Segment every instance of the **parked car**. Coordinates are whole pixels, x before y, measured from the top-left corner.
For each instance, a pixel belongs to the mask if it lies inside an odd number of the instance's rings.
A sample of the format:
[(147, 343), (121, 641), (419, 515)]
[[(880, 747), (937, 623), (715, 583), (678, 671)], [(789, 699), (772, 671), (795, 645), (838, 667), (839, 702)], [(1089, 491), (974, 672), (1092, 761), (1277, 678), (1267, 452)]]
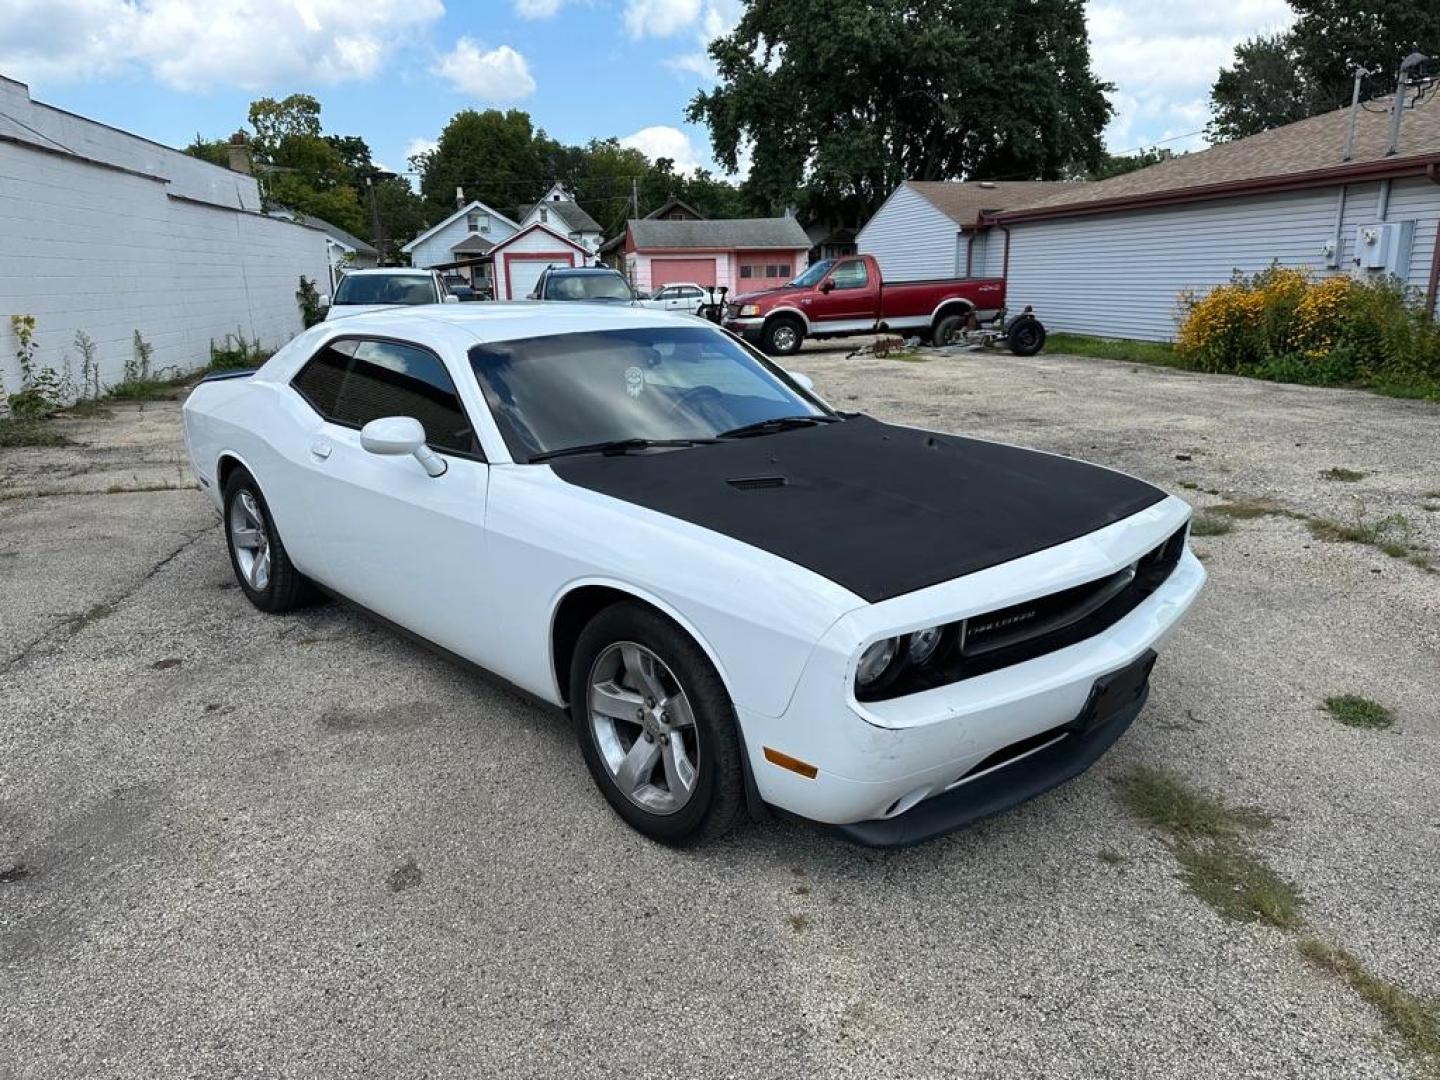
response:
[(230, 561), (242, 592), (262, 612), (287, 612), (319, 589), (338, 595), (568, 714), (598, 788), (622, 818), (646, 835), (675, 844), (717, 836), (742, 813), (773, 805), (874, 845), (908, 844), (967, 824), (1034, 796), (1082, 772), (1124, 733), (1144, 704), (1156, 651), (1198, 594), (1206, 574), (1187, 546), (1189, 504), (1129, 475), (1050, 453), (906, 427), (832, 410), (809, 385), (717, 327), (682, 316), (627, 307), (493, 303), (351, 318), (306, 330), (256, 371), (202, 381), (183, 405), (185, 439), (199, 486), (222, 514)]
[(479, 298), (474, 288), (461, 274), (451, 272), (442, 274), (442, 279), (448, 292), (462, 302), (473, 301)]
[(542, 272), (528, 299), (560, 301), (580, 301), (630, 304), (636, 301), (636, 295), (626, 279), (617, 271), (604, 267), (547, 267)]
[(330, 320), (397, 306), (458, 302), (458, 298), (450, 294), (440, 274), (434, 270), (400, 267), (388, 267), (348, 271), (337, 288), (324, 318)]
[(707, 301), (709, 290), (695, 283), (672, 283), (660, 287), (651, 292), (648, 297), (638, 300), (640, 306), (667, 311), (678, 311), (695, 315)]
[[(818, 261), (783, 287), (731, 297), (723, 325), (775, 355), (794, 354), (806, 338), (830, 338), (890, 331), (920, 336), (942, 346), (958, 340), (969, 330), (1004, 317), (1005, 281), (1001, 278), (960, 278), (886, 284), (874, 256), (859, 255)], [(1002, 337), (1017, 355), (1033, 355), (1044, 345), (1045, 328), (1027, 311), (992, 336)]]

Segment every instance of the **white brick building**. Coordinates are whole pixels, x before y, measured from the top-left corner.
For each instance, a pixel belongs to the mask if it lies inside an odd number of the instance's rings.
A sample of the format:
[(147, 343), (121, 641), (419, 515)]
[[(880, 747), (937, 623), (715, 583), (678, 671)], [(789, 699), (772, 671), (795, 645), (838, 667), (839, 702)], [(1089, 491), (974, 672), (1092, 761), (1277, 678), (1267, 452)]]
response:
[(154, 348), (152, 369), (189, 370), (209, 362), (209, 344), (239, 331), (271, 348), (280, 346), (302, 328), (296, 293), (302, 274), (327, 292), (328, 270), (325, 232), (261, 214), (256, 180), (133, 135), (31, 100), (27, 86), (0, 76), (0, 375), (11, 392), (20, 385), (10, 314), (31, 314), (37, 318), (38, 365), (62, 370), (67, 360), (78, 378), (77, 330), (95, 341), (103, 383), (120, 381), (136, 329)]

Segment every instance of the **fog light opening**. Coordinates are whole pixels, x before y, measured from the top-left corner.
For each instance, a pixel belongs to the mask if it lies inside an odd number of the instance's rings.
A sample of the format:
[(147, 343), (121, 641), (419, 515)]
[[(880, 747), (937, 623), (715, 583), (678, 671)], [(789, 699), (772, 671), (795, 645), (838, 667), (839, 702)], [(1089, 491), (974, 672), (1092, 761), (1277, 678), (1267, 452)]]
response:
[(904, 813), (911, 809), (930, 794), (930, 785), (915, 789), (903, 795), (890, 804), (882, 814), (881, 818), (892, 818)]

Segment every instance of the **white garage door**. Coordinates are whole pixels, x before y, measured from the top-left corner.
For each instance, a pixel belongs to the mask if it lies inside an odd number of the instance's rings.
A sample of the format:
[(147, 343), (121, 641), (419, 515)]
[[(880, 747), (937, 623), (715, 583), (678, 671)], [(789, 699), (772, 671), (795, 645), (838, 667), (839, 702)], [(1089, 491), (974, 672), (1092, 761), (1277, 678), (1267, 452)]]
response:
[(548, 266), (570, 267), (572, 264), (568, 258), (527, 258), (517, 253), (516, 255), (506, 256), (506, 271), (510, 286), (509, 299), (520, 300), (526, 299), (535, 287), (541, 273)]

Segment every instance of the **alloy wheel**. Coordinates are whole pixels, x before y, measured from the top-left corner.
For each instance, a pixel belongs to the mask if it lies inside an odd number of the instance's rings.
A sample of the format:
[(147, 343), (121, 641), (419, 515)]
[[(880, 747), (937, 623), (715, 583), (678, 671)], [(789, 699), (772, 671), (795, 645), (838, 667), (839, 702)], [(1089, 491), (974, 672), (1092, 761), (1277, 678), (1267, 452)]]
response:
[(588, 708), (591, 731), (600, 758), (613, 782), (629, 801), (651, 813), (665, 815), (676, 813), (692, 799), (699, 780), (700, 748), (694, 714), (684, 691), (667, 665), (652, 650), (632, 642), (616, 642), (602, 651), (592, 666), (589, 679)]
[(263, 515), (253, 494), (247, 490), (241, 490), (231, 504), (229, 513), (230, 541), (235, 559), (242, 576), (254, 591), (263, 592), (269, 584), (271, 566), (270, 543)]

